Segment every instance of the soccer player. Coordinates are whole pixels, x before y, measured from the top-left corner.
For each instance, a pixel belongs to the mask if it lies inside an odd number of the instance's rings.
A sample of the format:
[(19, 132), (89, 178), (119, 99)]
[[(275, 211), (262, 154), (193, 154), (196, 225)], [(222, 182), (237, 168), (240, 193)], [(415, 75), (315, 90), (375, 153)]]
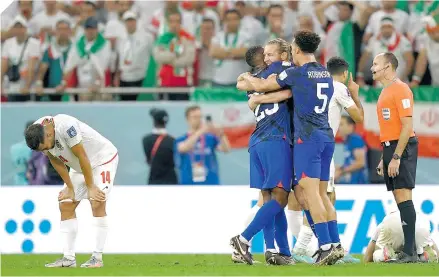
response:
[[(249, 95), (249, 107), (254, 112), (257, 123), (256, 128), (249, 141), (250, 163), (250, 187), (260, 189), (265, 203), (259, 210), (252, 221), (241, 235), (236, 236), (231, 239), (231, 244), (235, 251), (249, 264), (253, 264), (253, 260), (249, 251), (249, 241), (263, 228), (267, 251), (265, 257), (267, 264), (286, 265), (293, 263), (290, 258), (291, 254), (289, 248), (287, 234), (287, 222), (284, 208), (287, 204), (292, 182), (291, 127), (288, 101), (270, 101), (266, 103), (257, 103), (251, 99), (255, 96)], [(285, 62), (272, 63), (267, 67), (255, 75), (260, 78), (267, 78), (272, 74), (278, 74), (287, 68), (291, 67), (290, 56), (290, 45), (282, 39), (276, 39), (269, 42), (267, 47), (278, 45), (280, 54)], [(248, 51), (246, 57), (248, 63), (253, 66), (264, 67), (261, 48), (255, 47)], [(277, 239), (280, 254), (276, 251), (274, 243), (274, 231)], [(291, 97), (291, 93), (288, 89), (282, 92)], [(238, 80), (237, 88), (242, 89)]]
[[(348, 71), (349, 65), (345, 60), (339, 57), (332, 57), (327, 64), (327, 68), (333, 79), (334, 93), (329, 103), (328, 112), (329, 124), (332, 129), (335, 137), (338, 130), (343, 110), (347, 112), (355, 122), (361, 123), (364, 118), (364, 111), (359, 96), (359, 86), (353, 81), (352, 76)], [(329, 182), (327, 182), (327, 189), (319, 191), (324, 202), (325, 208), (328, 213), (328, 223), (337, 225), (336, 216), (336, 212), (334, 207), (335, 199), (335, 188), (334, 179), (335, 171), (334, 160), (332, 157), (331, 161)], [(313, 234), (313, 232), (305, 218), (303, 225), (300, 230), (299, 237), (293, 251), (293, 259), (297, 256), (306, 256), (307, 250)], [(361, 262), (349, 255), (343, 258), (344, 263)], [(351, 167), (344, 168), (345, 173), (350, 173)], [(344, 85), (347, 81), (348, 86)]]
[[(404, 247), (404, 237), (403, 228), (400, 221), (400, 214), (398, 210), (387, 215), (379, 225), (369, 243), (364, 256), (364, 262), (395, 262), (397, 257), (397, 253), (403, 251)], [(439, 251), (436, 244), (432, 239), (430, 233), (430, 224), (428, 219), (418, 213), (417, 216), (415, 237), (416, 239), (416, 249), (418, 261), (423, 262), (438, 262), (438, 255)]]
[(295, 194), (301, 204), (306, 207), (305, 213), (311, 225), (314, 229), (319, 242), (319, 250), (315, 253), (316, 259), (315, 263), (319, 265), (327, 264), (332, 266), (341, 256), (340, 251), (335, 250), (334, 244), (339, 246), (339, 240), (337, 230), (337, 225), (327, 221), (327, 214), (324, 203), (320, 195), (320, 191), (326, 191), (329, 178), (330, 164), (333, 154), (335, 145), (333, 132), (328, 122), (328, 106), (333, 94), (333, 80), (325, 67), (317, 63), (314, 54), (320, 43), (320, 38), (317, 34), (306, 31), (300, 31), (295, 34), (292, 46), (292, 56), (294, 62), (298, 67), (287, 69), (276, 77), (272, 76), (264, 81), (247, 74), (240, 75), (255, 91), (260, 92), (277, 90), (286, 87), (290, 87), (294, 98), (294, 170), (299, 183), (295, 190)]
[[(51, 163), (65, 183), (64, 187), (58, 195), (59, 207), (61, 214), (61, 230), (63, 242), (64, 256), (60, 259), (52, 263), (46, 264), (46, 267), (76, 267), (76, 262), (74, 246), (78, 228), (75, 210), (81, 200), (89, 199), (91, 204), (94, 225), (96, 229), (95, 240), (95, 250), (90, 259), (80, 266), (90, 268), (104, 267), (102, 255), (107, 235), (108, 227), (106, 208), (107, 197), (111, 191), (118, 164), (118, 152), (116, 148), (111, 142), (89, 126), (75, 118), (64, 114), (54, 116), (48, 116), (40, 118), (32, 125), (28, 127), (25, 133), (26, 142), (29, 148), (36, 151), (41, 151), (47, 155)], [(69, 172), (66, 165), (70, 168)]]

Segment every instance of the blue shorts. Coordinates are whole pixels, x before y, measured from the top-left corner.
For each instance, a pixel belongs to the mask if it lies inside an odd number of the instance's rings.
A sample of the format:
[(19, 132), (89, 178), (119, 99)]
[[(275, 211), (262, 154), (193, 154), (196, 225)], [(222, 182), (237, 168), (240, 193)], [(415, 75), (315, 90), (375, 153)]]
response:
[(249, 149), (250, 155), (250, 187), (262, 190), (270, 190), (276, 187), (282, 188), (286, 191), (291, 191), (291, 187), (293, 172), (292, 157), (290, 144), (286, 141), (282, 140), (278, 140), (274, 141), (263, 141), (256, 144)]
[(335, 142), (324, 142), (306, 141), (308, 142), (295, 143), (294, 148), (294, 167), (297, 180), (299, 181), (303, 178), (307, 177), (320, 179), (322, 181), (327, 181), (329, 180), (331, 160), (333, 156), (335, 146)]

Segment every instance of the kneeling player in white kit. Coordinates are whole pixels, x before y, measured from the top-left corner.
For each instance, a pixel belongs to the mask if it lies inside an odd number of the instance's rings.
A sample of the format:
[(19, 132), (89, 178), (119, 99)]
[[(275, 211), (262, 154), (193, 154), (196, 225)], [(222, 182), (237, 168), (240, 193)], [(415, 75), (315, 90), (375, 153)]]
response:
[[(334, 93), (330, 101), (328, 108), (328, 116), (329, 124), (333, 130), (334, 137), (338, 130), (343, 110), (347, 112), (355, 122), (362, 122), (364, 118), (364, 111), (358, 95), (359, 91), (359, 86), (353, 81), (352, 76), (348, 71), (349, 65), (345, 60), (339, 57), (332, 57), (327, 64), (327, 68), (333, 79)], [(295, 257), (306, 256), (318, 249), (315, 243), (310, 244), (313, 237), (313, 232), (305, 217), (302, 227), (301, 226), (297, 242), (294, 247), (293, 252), (293, 259), (297, 260)], [(332, 158), (330, 172), (330, 176), (327, 188), (327, 195), (323, 195), (321, 191), (321, 196), (325, 203), (325, 207), (328, 212), (328, 221), (336, 220), (336, 212), (334, 207), (335, 199), (335, 190), (334, 177), (335, 173), (334, 158)], [(347, 263), (359, 263), (360, 261), (350, 255), (345, 255), (341, 261)], [(345, 168), (347, 174), (351, 168)], [(348, 80), (348, 87), (344, 84)]]
[[(399, 211), (395, 211), (385, 216), (382, 222), (378, 225), (376, 230), (368, 245), (364, 258), (364, 262), (390, 262), (395, 261), (396, 253), (403, 251), (404, 237)], [(416, 244), (416, 250), (419, 262), (438, 262), (438, 255), (439, 251), (435, 243), (430, 236), (430, 224), (427, 218), (421, 214), (417, 213), (415, 236)]]
[[(112, 188), (118, 164), (118, 153), (116, 148), (111, 142), (89, 126), (75, 118), (64, 114), (59, 115), (40, 118), (32, 125), (28, 127), (25, 133), (26, 144), (33, 150), (41, 151), (47, 155), (51, 163), (65, 183), (63, 190), (59, 193), (58, 200), (61, 213), (61, 230), (64, 248), (64, 256), (60, 259), (45, 266), (48, 267), (76, 267), (76, 263), (74, 247), (78, 227), (75, 210), (81, 200), (90, 199), (94, 224), (97, 232), (95, 235), (96, 247), (90, 259), (80, 267), (103, 267), (102, 255), (107, 235), (108, 227), (106, 209), (107, 197)], [(66, 165), (70, 168), (70, 173), (67, 169)]]

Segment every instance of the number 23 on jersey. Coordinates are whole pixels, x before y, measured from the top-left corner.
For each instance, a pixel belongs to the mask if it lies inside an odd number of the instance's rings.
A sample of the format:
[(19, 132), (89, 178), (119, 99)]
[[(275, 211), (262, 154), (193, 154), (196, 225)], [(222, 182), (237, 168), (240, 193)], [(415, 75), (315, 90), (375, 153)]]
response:
[[(277, 102), (271, 105), (273, 105), (273, 108), (269, 109), (270, 108), (260, 109), (261, 105), (260, 103), (255, 109), (254, 112), (256, 119), (257, 122), (261, 121), (263, 119), (267, 116), (271, 115), (275, 113), (279, 110), (279, 106)], [(272, 104), (267, 104), (270, 105)], [(266, 103), (265, 105), (267, 105)]]

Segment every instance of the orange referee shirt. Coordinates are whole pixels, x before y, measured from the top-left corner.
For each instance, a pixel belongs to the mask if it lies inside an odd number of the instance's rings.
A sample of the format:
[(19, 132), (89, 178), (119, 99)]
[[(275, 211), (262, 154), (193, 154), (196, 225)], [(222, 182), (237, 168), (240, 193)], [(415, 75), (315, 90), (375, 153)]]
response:
[[(380, 138), (381, 142), (390, 141), (399, 139), (402, 127), (401, 121), (400, 119), (404, 117), (408, 117), (413, 115), (413, 107), (414, 103), (413, 98), (413, 93), (407, 84), (398, 79), (386, 87), (382, 90), (377, 103), (377, 112), (380, 130)], [(415, 136), (414, 130), (412, 129), (410, 137)]]

